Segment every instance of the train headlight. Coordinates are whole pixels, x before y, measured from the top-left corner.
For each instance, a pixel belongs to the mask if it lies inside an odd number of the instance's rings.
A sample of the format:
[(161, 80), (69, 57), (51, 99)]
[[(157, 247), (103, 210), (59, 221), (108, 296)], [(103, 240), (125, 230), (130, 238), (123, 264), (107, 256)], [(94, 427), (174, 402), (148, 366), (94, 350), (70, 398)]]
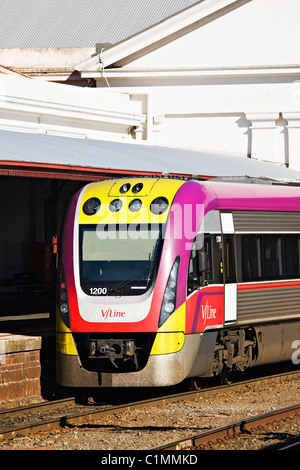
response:
[(157, 198), (153, 200), (150, 206), (150, 208), (151, 212), (158, 215), (159, 214), (161, 214), (166, 211), (169, 205), (169, 204), (168, 200), (164, 197), (157, 197)]
[(141, 191), (143, 187), (143, 183), (138, 183), (134, 185), (132, 189), (132, 192), (135, 194)]
[(70, 321), (69, 310), (68, 297), (66, 284), (64, 270), (62, 263), (61, 262), (60, 269), (60, 280), (59, 305), (59, 309), (63, 319), (65, 323), (68, 328), (70, 327)]
[(61, 313), (66, 314), (69, 312), (68, 304), (64, 303), (62, 305), (61, 303), (60, 309)]
[(176, 307), (176, 293), (178, 276), (180, 259), (177, 257), (173, 265), (166, 287), (163, 299), (159, 320), (158, 326), (160, 327), (174, 311)]
[(130, 186), (130, 183), (126, 183), (122, 185), (120, 189), (120, 193), (124, 194), (128, 192), (130, 188), (131, 184)]
[(101, 203), (99, 199), (94, 197), (89, 199), (84, 203), (83, 208), (83, 212), (87, 215), (94, 215), (100, 209)]
[(175, 297), (175, 292), (172, 290), (165, 292), (165, 298), (170, 301), (173, 301)]
[(166, 302), (168, 303), (165, 303), (164, 308), (166, 313), (170, 314), (174, 311), (175, 307), (174, 303), (170, 302)]
[(135, 199), (131, 201), (129, 205), (129, 210), (133, 212), (136, 212), (140, 210), (142, 206), (142, 201), (139, 199)]
[(112, 212), (117, 212), (121, 209), (122, 205), (122, 201), (120, 199), (116, 199), (114, 200), (110, 203), (109, 207)]

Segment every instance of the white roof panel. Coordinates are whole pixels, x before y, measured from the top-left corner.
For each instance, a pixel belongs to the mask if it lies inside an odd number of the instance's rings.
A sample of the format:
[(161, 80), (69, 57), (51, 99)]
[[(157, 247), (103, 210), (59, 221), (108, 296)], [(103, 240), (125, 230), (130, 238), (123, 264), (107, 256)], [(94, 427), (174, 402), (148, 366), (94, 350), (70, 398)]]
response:
[(0, 163), (4, 161), (40, 163), (79, 166), (83, 168), (95, 168), (121, 170), (127, 170), (132, 172), (175, 173), (189, 175), (224, 176), (245, 176), (300, 180), (300, 172), (269, 163), (260, 162), (256, 160), (240, 157), (214, 153), (145, 145), (95, 140), (81, 139), (58, 136), (0, 130)]

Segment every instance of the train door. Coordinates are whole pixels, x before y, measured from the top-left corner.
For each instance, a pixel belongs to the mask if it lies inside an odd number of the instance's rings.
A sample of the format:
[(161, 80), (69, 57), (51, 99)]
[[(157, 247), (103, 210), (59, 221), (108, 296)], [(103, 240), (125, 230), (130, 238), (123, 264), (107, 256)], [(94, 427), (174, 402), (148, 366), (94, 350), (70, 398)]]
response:
[(223, 243), (223, 267), (224, 289), (224, 323), (235, 322), (237, 319), (237, 287), (235, 271), (234, 228), (233, 218), (232, 213), (220, 213)]
[(195, 238), (191, 252), (188, 272), (187, 295), (188, 295), (202, 287), (212, 284), (223, 284), (223, 269), (222, 246), (222, 238), (220, 222), (220, 216), (219, 211), (210, 211), (205, 217), (200, 231)]

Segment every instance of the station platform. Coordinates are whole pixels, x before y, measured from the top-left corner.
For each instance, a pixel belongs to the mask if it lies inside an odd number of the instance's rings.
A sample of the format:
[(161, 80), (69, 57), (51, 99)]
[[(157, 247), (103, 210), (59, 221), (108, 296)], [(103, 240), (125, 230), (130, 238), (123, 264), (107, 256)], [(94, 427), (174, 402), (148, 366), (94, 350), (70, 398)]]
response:
[(55, 321), (51, 319), (49, 313), (18, 315), (0, 316), (0, 409), (3, 409), (20, 405), (27, 402), (39, 401), (52, 395), (55, 385)]

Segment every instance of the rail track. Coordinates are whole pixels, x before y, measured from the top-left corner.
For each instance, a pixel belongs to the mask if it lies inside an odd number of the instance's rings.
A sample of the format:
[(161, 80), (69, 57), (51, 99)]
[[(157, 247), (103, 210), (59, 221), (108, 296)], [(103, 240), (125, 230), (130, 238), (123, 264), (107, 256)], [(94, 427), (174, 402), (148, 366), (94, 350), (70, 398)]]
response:
[[(125, 411), (131, 411), (148, 407), (166, 404), (180, 400), (193, 399), (198, 400), (206, 396), (212, 397), (224, 392), (237, 391), (266, 384), (270, 381), (282, 382), (287, 379), (300, 377), (299, 371), (285, 373), (247, 380), (229, 385), (209, 388), (193, 392), (174, 393), (167, 396), (157, 396), (132, 402), (115, 405), (103, 404), (105, 405), (82, 406), (76, 405), (74, 398), (70, 398), (52, 401), (4, 411), (0, 412), (0, 439), (13, 439), (17, 436), (24, 436), (41, 431), (49, 431), (56, 428), (69, 427), (85, 424), (113, 413)], [(227, 426), (209, 431), (157, 448), (157, 450), (180, 449), (199, 446), (214, 439), (222, 439), (240, 432), (248, 432), (249, 428), (256, 426), (257, 418), (250, 418)], [(259, 419), (270, 419), (270, 414)], [(300, 413), (294, 409), (293, 413)], [(285, 410), (285, 413), (293, 411)]]
[[(262, 430), (264, 426), (271, 424), (279, 420), (292, 419), (296, 416), (300, 416), (300, 403), (297, 405), (288, 407), (242, 420), (220, 427), (175, 441), (164, 445), (158, 446), (151, 449), (156, 451), (163, 450), (181, 450), (200, 449), (204, 448), (207, 444), (212, 445), (229, 439), (234, 436), (238, 436), (242, 434), (251, 434), (255, 429)], [(280, 450), (300, 450), (300, 436), (298, 441), (288, 445), (283, 445)]]

